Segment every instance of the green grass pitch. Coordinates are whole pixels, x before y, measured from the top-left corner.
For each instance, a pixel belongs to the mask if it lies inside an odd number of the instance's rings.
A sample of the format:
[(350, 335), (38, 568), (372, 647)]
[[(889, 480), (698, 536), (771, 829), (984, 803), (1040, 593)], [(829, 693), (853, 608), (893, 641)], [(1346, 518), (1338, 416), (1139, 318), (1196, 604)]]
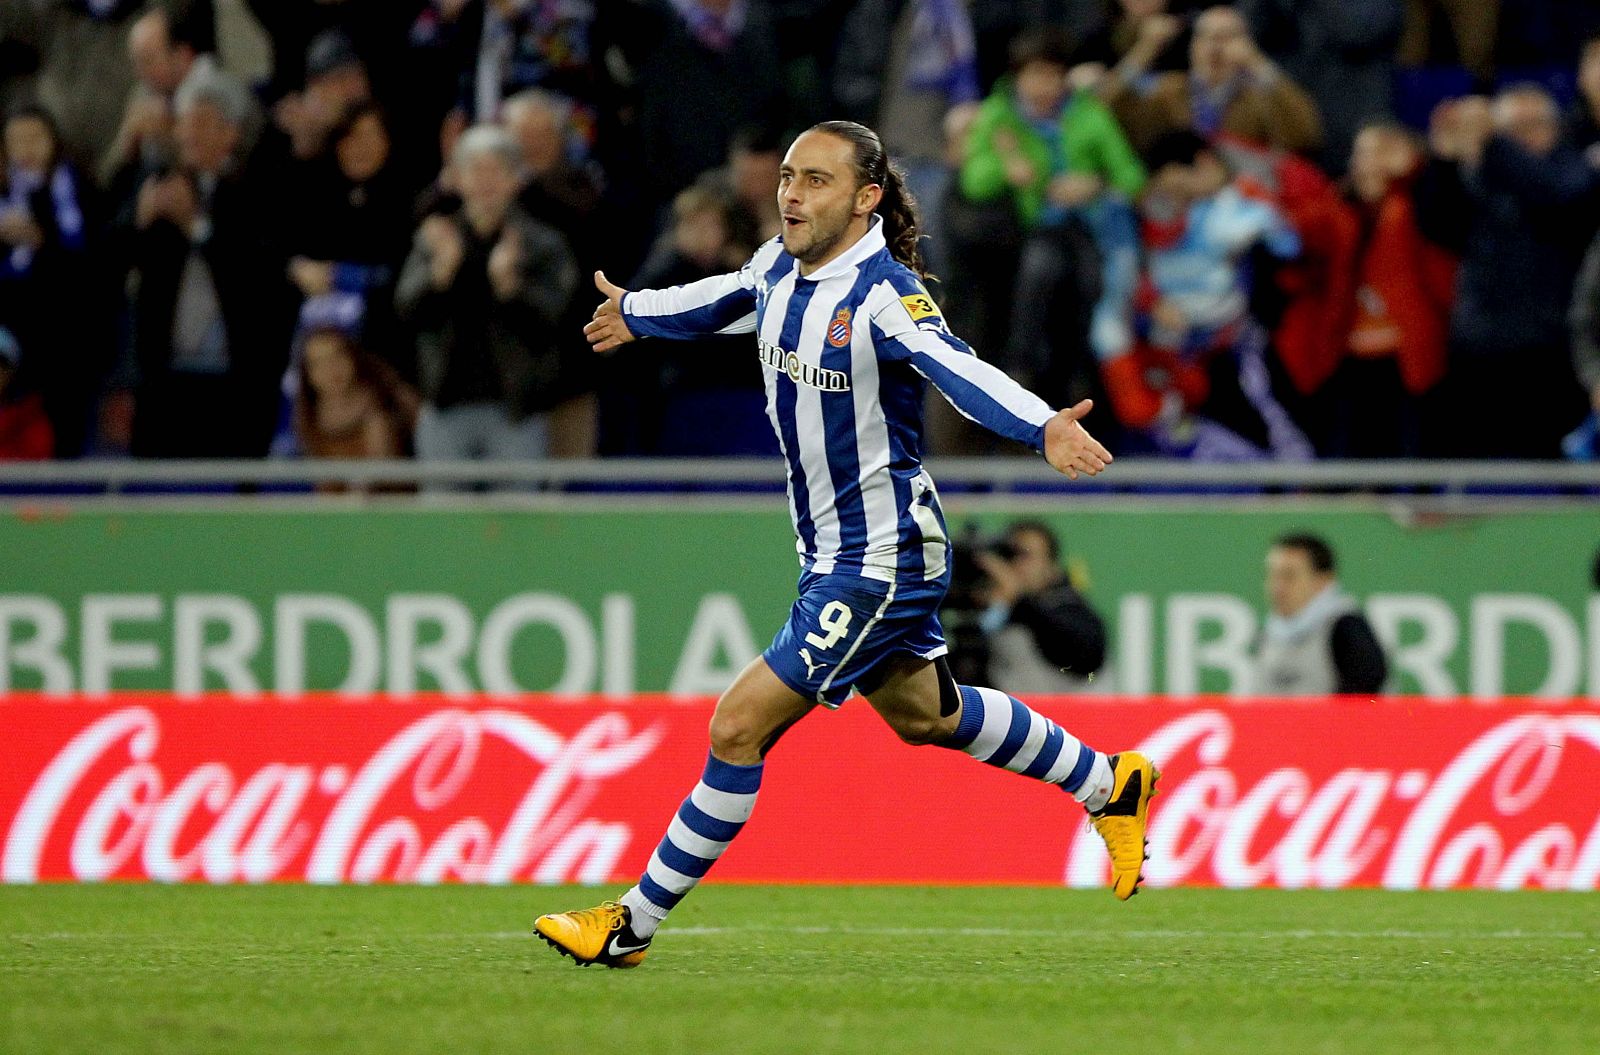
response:
[(1123, 905), (1106, 892), (1011, 888), (704, 887), (687, 900), (637, 971), (580, 970), (529, 935), (537, 912), (592, 905), (609, 888), (173, 887), (114, 885), (0, 888), (0, 1052), (302, 1053), (741, 1053), (1140, 1053), (1585, 1053), (1600, 1052), (1600, 896), (1585, 894), (1152, 890)]

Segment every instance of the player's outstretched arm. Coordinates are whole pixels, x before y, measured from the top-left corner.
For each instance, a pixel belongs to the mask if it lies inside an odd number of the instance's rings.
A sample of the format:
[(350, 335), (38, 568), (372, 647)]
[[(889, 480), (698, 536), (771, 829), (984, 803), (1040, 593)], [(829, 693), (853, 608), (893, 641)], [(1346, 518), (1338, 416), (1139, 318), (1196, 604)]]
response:
[(601, 353), (610, 351), (623, 344), (636, 339), (622, 313), (622, 302), (628, 291), (608, 280), (603, 271), (596, 271), (594, 275), (595, 287), (606, 297), (595, 310), (592, 319), (584, 328), (584, 332), (593, 351)]
[[(737, 271), (665, 289), (626, 290), (609, 281), (602, 272), (596, 272), (595, 285), (605, 298), (584, 329), (590, 344), (596, 352), (606, 352), (637, 338), (693, 339), (716, 334), (743, 334), (755, 331), (757, 303), (755, 257)], [(769, 259), (782, 249), (775, 241), (758, 251), (758, 258)]]
[(1085, 399), (1073, 406), (1057, 412), (1045, 425), (1044, 438), (1044, 456), (1052, 467), (1076, 480), (1080, 473), (1093, 476), (1104, 470), (1113, 460), (1112, 454), (1085, 429), (1080, 420), (1093, 409), (1093, 400)]
[(1072, 478), (1101, 473), (1112, 460), (1110, 452), (1089, 434), (1079, 421), (1094, 407), (1090, 399), (1058, 412), (992, 364), (981, 361), (966, 344), (950, 333), (938, 308), (921, 284), (909, 278), (892, 279), (871, 293), (873, 333), (881, 357), (905, 361), (935, 385), (957, 411), (995, 433), (1042, 451), (1051, 466)]

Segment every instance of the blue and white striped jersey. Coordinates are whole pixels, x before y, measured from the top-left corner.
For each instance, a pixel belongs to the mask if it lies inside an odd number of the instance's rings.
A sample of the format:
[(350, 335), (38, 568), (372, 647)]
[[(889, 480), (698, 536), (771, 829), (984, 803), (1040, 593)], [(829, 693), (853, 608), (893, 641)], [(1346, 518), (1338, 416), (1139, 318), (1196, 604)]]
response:
[(983, 362), (950, 331), (916, 274), (891, 257), (877, 216), (867, 234), (846, 252), (804, 278), (778, 238), (766, 244), (737, 272), (667, 289), (630, 292), (620, 306), (633, 335), (684, 338), (712, 333), (755, 333), (764, 370), (768, 415), (788, 464), (788, 496), (803, 568), (819, 574), (850, 574), (906, 584), (940, 577), (946, 569), (948, 534), (933, 482), (922, 466), (924, 396), (930, 380), (959, 412), (996, 433), (1042, 450), (1044, 425), (1055, 412), (997, 368)]

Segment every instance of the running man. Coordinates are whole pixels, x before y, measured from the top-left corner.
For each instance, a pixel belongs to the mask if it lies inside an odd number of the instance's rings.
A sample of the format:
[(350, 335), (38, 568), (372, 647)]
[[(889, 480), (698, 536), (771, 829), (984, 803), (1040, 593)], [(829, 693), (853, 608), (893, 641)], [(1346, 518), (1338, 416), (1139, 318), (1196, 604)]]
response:
[(796, 139), (785, 157), (777, 190), (784, 229), (737, 272), (665, 290), (626, 291), (595, 274), (605, 298), (585, 331), (599, 353), (641, 337), (687, 338), (714, 333), (755, 333), (764, 370), (768, 412), (788, 465), (789, 499), (803, 574), (787, 626), (720, 698), (710, 725), (710, 750), (703, 776), (681, 806), (638, 883), (615, 903), (537, 918), (535, 929), (550, 945), (585, 966), (637, 967), (666, 915), (706, 874), (753, 813), (766, 755), (782, 734), (819, 704), (834, 709), (858, 691), (906, 743), (959, 750), (987, 764), (1059, 786), (1083, 806), (1109, 849), (1116, 897), (1129, 899), (1141, 884), (1148, 805), (1158, 774), (1148, 759), (1134, 751), (1108, 756), (1088, 747), (1019, 700), (995, 689), (956, 685), (937, 613), (950, 580), (948, 533), (933, 482), (921, 466), (923, 396), (930, 380), (961, 414), (1043, 453), (1050, 465), (1072, 478), (1101, 473), (1112, 457), (1081, 425), (1089, 400), (1057, 413), (953, 336), (923, 284), (915, 205), (873, 130), (837, 120), (817, 125)]

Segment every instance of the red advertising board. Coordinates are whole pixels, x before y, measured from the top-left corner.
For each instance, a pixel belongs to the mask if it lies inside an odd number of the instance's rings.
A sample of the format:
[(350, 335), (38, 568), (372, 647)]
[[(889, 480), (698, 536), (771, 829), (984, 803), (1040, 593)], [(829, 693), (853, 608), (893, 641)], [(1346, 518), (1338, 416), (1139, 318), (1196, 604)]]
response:
[[(96, 701), (14, 699), (0, 704), (0, 863), (5, 881), (148, 879), (168, 881), (467, 882), (632, 881), (703, 765), (710, 700), (428, 700), (183, 701), (134, 695)], [(1040, 704), (1045, 713), (1099, 749), (1142, 748), (1165, 770), (1151, 825), (1151, 885), (1596, 888), (1600, 881), (1600, 713), (1591, 708), (1512, 703), (1061, 700)], [(711, 876), (721, 881), (1101, 884), (1107, 874), (1102, 850), (1074, 804), (1058, 791), (936, 748), (905, 748), (860, 700), (801, 722), (771, 754), (754, 818)]]

